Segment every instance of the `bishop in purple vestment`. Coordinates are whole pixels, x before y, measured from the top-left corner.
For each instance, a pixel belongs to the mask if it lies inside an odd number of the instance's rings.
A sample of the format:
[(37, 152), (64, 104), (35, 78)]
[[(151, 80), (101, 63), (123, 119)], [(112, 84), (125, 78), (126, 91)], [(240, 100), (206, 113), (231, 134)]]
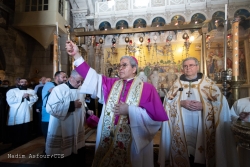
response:
[(90, 94), (94, 97), (99, 98), (99, 102), (103, 103), (103, 108), (97, 130), (95, 159), (94, 160), (92, 166), (119, 166), (123, 163), (123, 166), (128, 166), (145, 167), (143, 166), (153, 167), (153, 139), (155, 135), (160, 128), (163, 121), (167, 121), (168, 117), (157, 92), (153, 85), (144, 82), (138, 77), (136, 77), (138, 69), (138, 62), (133, 56), (124, 56), (120, 59), (120, 63), (118, 67), (119, 73), (119, 78), (109, 78), (98, 73), (87, 64), (79, 53), (78, 48), (72, 41), (67, 41), (66, 46), (67, 53), (75, 59), (74, 64), (78, 73), (85, 79), (81, 89), (82, 93)]

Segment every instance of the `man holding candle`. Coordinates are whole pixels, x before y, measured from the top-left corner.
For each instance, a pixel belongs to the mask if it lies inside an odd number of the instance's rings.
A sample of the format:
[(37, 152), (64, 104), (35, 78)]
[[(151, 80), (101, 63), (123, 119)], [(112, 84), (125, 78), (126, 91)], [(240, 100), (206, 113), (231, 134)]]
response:
[(227, 101), (216, 84), (211, 79), (199, 72), (199, 63), (197, 59), (193, 57), (189, 57), (184, 60), (182, 65), (184, 73), (175, 82), (168, 92), (167, 96), (165, 98), (164, 108), (169, 116), (169, 121), (165, 121), (162, 126), (162, 130), (159, 154), (159, 160), (161, 167), (165, 167), (168, 160), (170, 162), (170, 166), (183, 166), (187, 167), (191, 166), (212, 167), (238, 167), (238, 160), (236, 146), (230, 127), (231, 119), (230, 110)]

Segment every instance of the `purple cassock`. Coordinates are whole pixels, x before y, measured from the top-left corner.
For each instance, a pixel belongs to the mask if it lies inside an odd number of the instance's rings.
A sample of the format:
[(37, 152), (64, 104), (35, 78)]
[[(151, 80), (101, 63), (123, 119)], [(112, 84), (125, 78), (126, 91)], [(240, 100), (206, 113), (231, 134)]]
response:
[[(139, 106), (140, 107), (145, 109), (152, 120), (157, 121), (167, 121), (168, 117), (158, 94), (156, 90), (152, 84), (145, 82), (144, 83), (144, 84), (140, 101)], [(102, 88), (104, 96), (105, 102), (106, 103), (110, 92), (113, 85), (115, 81), (119, 80), (119, 78), (110, 78), (103, 76), (102, 77)], [(132, 79), (128, 81), (124, 80), (124, 84), (123, 91), (120, 97), (120, 101), (125, 102), (128, 92), (133, 81), (133, 79)], [(90, 66), (85, 62), (82, 63), (82, 64), (75, 68), (76, 71), (84, 78), (85, 78), (90, 68)]]

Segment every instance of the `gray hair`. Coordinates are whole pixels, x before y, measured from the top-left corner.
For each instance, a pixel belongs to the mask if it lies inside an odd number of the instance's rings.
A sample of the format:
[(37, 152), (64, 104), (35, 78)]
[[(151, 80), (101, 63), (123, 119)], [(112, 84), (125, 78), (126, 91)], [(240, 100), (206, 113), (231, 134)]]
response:
[(80, 76), (80, 75), (76, 70), (72, 70), (70, 76), (75, 77), (73, 78)]
[(194, 60), (196, 65), (199, 65), (199, 61), (194, 57), (187, 57), (189, 58), (184, 59), (182, 63), (182, 66), (185, 64), (183, 63), (189, 60)]
[(136, 70), (135, 74), (137, 74), (138, 70), (138, 65), (134, 58), (132, 56), (126, 55), (124, 57), (123, 55), (120, 59), (120, 61), (124, 59), (129, 59), (129, 61), (132, 67), (136, 67)]

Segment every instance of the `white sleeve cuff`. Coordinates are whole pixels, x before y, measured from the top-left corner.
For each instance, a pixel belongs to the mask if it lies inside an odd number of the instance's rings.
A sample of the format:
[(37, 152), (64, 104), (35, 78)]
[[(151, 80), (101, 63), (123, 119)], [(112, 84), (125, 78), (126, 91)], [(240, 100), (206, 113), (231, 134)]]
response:
[(84, 61), (83, 57), (80, 57), (73, 62), (74, 66), (79, 67), (77, 66), (81, 65)]

